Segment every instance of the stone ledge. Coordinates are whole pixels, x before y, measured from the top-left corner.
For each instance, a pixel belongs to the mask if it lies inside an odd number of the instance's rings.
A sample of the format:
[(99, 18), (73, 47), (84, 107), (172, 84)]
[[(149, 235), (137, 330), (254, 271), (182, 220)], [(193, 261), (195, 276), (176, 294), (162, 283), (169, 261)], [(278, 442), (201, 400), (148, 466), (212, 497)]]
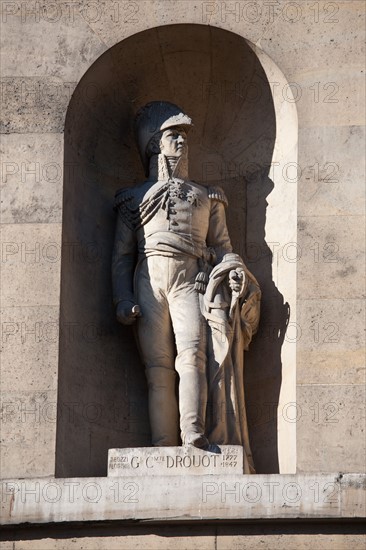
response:
[(2, 484), (1, 524), (6, 525), (29, 523), (40, 523), (117, 520), (183, 521), (202, 520), (243, 520), (361, 518), (365, 515), (365, 496), (366, 474), (335, 474), (247, 475), (164, 476), (109, 478), (51, 478), (4, 480)]
[(360, 518), (365, 516), (365, 496), (366, 474), (300, 474), (286, 475), (274, 474), (270, 475), (188, 476), (165, 476), (109, 478), (50, 478), (3, 480), (2, 485), (1, 524), (6, 525), (28, 523), (48, 523), (70, 521), (142, 520), (158, 521), (181, 520), (220, 520), (290, 519)]

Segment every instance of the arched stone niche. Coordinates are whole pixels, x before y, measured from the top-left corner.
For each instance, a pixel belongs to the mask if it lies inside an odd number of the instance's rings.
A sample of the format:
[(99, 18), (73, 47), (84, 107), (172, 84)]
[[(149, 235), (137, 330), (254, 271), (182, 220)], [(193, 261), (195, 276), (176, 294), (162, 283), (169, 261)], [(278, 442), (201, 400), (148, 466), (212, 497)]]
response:
[(245, 359), (246, 394), (251, 442), (258, 473), (295, 471), (294, 411), (283, 406), (295, 401), (295, 343), (284, 339), (291, 304), (291, 323), (295, 322), (296, 263), (291, 261), (294, 252), (287, 244), (296, 240), (296, 186), (290, 183), (285, 168), (297, 159), (297, 119), (294, 104), (273, 96), (273, 91), (286, 85), (285, 78), (269, 57), (240, 36), (215, 27), (182, 24), (153, 28), (132, 36), (111, 48), (95, 62), (81, 80), (72, 97), (66, 117), (64, 153), (65, 169), (63, 212), (63, 248), (61, 286), (59, 375), (56, 475), (61, 477), (106, 476), (108, 448), (150, 445), (147, 405), (147, 390), (143, 368), (138, 356), (132, 329), (117, 325), (112, 304), (110, 267), (115, 221), (112, 205), (115, 190), (144, 179), (132, 131), (133, 118), (139, 107), (151, 100), (168, 100), (181, 106), (192, 116), (195, 126), (189, 135), (191, 178), (205, 184), (217, 184), (223, 187), (229, 199), (227, 218), (233, 245), (260, 282), (263, 293), (262, 319), (260, 329)]

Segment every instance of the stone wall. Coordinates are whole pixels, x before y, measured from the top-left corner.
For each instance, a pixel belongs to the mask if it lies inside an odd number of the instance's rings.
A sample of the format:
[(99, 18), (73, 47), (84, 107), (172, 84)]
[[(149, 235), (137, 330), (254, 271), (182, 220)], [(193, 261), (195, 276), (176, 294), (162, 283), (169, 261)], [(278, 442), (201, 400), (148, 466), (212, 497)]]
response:
[[(247, 387), (251, 388), (250, 429), (261, 472), (292, 472), (296, 461), (297, 472), (355, 472), (364, 470), (364, 306), (362, 300), (364, 285), (364, 189), (363, 174), (364, 130), (364, 2), (356, 0), (336, 1), (220, 2), (168, 0), (52, 2), (2, 2), (2, 116), (1, 127), (2, 181), (1, 217), (2, 229), (2, 375), (2, 433), (1, 478), (54, 476), (56, 469), (56, 416), (58, 407), (58, 475), (103, 475), (98, 447), (118, 446), (120, 440), (140, 445), (150, 437), (142, 408), (137, 426), (131, 421), (127, 391), (135, 391), (133, 402), (144, 402), (144, 376), (140, 371), (120, 370), (115, 354), (117, 334), (123, 335), (110, 316), (102, 322), (95, 312), (111, 315), (107, 286), (101, 288), (96, 267), (109, 258), (106, 236), (112, 233), (106, 205), (121, 180), (124, 186), (137, 171), (137, 158), (129, 140), (130, 112), (148, 97), (151, 84), (158, 99), (167, 90), (156, 85), (158, 74), (169, 84), (169, 97), (192, 108), (200, 125), (198, 104), (211, 101), (222, 112), (233, 113), (246, 93), (255, 106), (268, 109), (265, 119), (246, 117), (251, 137), (267, 135), (283, 141), (273, 153), (271, 171), (264, 175), (276, 185), (259, 196), (259, 210), (247, 208), (248, 195), (236, 204), (229, 223), (234, 234), (237, 224), (246, 234), (246, 242), (266, 245), (245, 251), (253, 270), (264, 264), (273, 283), (291, 307), (287, 332), (265, 312), (261, 335), (248, 362)], [(240, 161), (227, 166), (225, 157), (213, 160), (223, 182), (235, 182), (232, 188), (242, 193)], [(147, 28), (157, 47), (146, 52), (145, 82), (137, 81), (134, 52), (143, 51)], [(266, 72), (261, 86), (248, 89), (246, 74), (252, 58), (258, 61), (256, 75)], [(207, 55), (220, 42), (221, 70), (208, 66)], [(272, 91), (271, 103), (256, 102), (254, 93), (265, 86)], [(216, 140), (231, 127), (223, 115), (219, 127), (209, 121)], [(282, 364), (272, 371), (270, 349), (283, 348)], [(245, 162), (262, 149), (253, 138), (244, 151)], [(201, 84), (181, 87), (182, 67), (191, 69), (190, 78)], [(184, 29), (175, 36), (167, 25), (187, 25), (188, 44), (184, 44)], [(205, 145), (197, 131), (191, 150), (201, 155)], [(266, 216), (258, 234), (249, 235), (257, 216)], [(121, 351), (131, 358), (134, 344), (130, 338)], [(257, 190), (258, 177), (246, 172), (244, 180), (257, 182), (250, 189)], [(294, 303), (293, 270), (297, 268), (297, 299)], [(277, 298), (269, 304), (272, 312), (284, 306)], [(298, 134), (298, 166), (293, 165), (296, 146), (295, 127)], [(293, 229), (297, 193), (298, 234)], [(200, 172), (194, 152), (193, 165), (199, 180)], [(240, 75), (223, 69), (241, 66)], [(233, 32), (221, 43), (221, 30)], [(276, 233), (276, 227), (292, 228), (288, 233)], [(122, 408), (112, 405), (123, 393)], [(262, 367), (255, 359), (265, 349)], [(206, 33), (199, 33), (194, 25), (204, 25)], [(208, 152), (215, 150), (217, 142), (208, 143)], [(153, 70), (147, 61), (159, 59)], [(110, 427), (109, 438), (104, 438), (106, 424)], [(102, 244), (102, 256), (93, 244)], [(298, 127), (292, 114), (297, 107)], [(112, 99), (114, 109), (105, 111)]]

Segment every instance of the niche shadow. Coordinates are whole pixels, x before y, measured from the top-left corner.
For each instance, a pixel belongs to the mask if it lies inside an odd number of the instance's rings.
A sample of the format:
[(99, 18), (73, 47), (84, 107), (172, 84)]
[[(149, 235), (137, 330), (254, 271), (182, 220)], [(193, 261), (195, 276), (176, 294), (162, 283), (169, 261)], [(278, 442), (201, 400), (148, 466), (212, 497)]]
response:
[(138, 33), (111, 48), (94, 63), (79, 83), (69, 105), (65, 126), (65, 165), (62, 252), (56, 477), (106, 476), (108, 448), (150, 446), (145, 376), (131, 328), (119, 326), (115, 319), (112, 301), (110, 268), (115, 222), (112, 206), (115, 191), (144, 179), (132, 131), (133, 118), (139, 107), (152, 100), (171, 101), (181, 106), (193, 119), (195, 125), (189, 136), (191, 178), (206, 185), (216, 184), (223, 187), (229, 199), (228, 224), (234, 250), (240, 254), (260, 283), (263, 294), (262, 320), (259, 331), (245, 357), (246, 399), (251, 442), (257, 473), (278, 473), (277, 426), (276, 414), (266, 412), (269, 407), (277, 408), (281, 383), (281, 350), (288, 314), (282, 295), (273, 282), (270, 251), (265, 237), (266, 198), (273, 188), (269, 173), (276, 136), (276, 118), (270, 87), (262, 66), (254, 52), (242, 37), (221, 29), (200, 25), (168, 25)]

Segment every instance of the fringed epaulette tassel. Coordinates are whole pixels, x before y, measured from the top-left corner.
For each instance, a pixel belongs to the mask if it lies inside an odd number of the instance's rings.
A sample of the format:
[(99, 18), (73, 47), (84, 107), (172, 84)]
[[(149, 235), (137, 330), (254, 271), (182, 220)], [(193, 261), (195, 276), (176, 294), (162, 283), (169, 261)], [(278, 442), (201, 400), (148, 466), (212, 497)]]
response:
[(114, 210), (117, 210), (119, 206), (124, 203), (132, 200), (134, 195), (132, 189), (128, 188), (124, 188), (126, 189), (121, 189), (117, 191), (115, 195), (114, 206)]
[(208, 275), (205, 271), (200, 271), (197, 275), (195, 279), (195, 285), (194, 287), (196, 291), (202, 294), (204, 294), (206, 290), (209, 279)]
[(222, 188), (217, 186), (210, 186), (208, 189), (208, 196), (211, 200), (215, 200), (220, 202), (224, 204), (225, 207), (229, 206), (228, 205), (228, 201), (226, 196)]

